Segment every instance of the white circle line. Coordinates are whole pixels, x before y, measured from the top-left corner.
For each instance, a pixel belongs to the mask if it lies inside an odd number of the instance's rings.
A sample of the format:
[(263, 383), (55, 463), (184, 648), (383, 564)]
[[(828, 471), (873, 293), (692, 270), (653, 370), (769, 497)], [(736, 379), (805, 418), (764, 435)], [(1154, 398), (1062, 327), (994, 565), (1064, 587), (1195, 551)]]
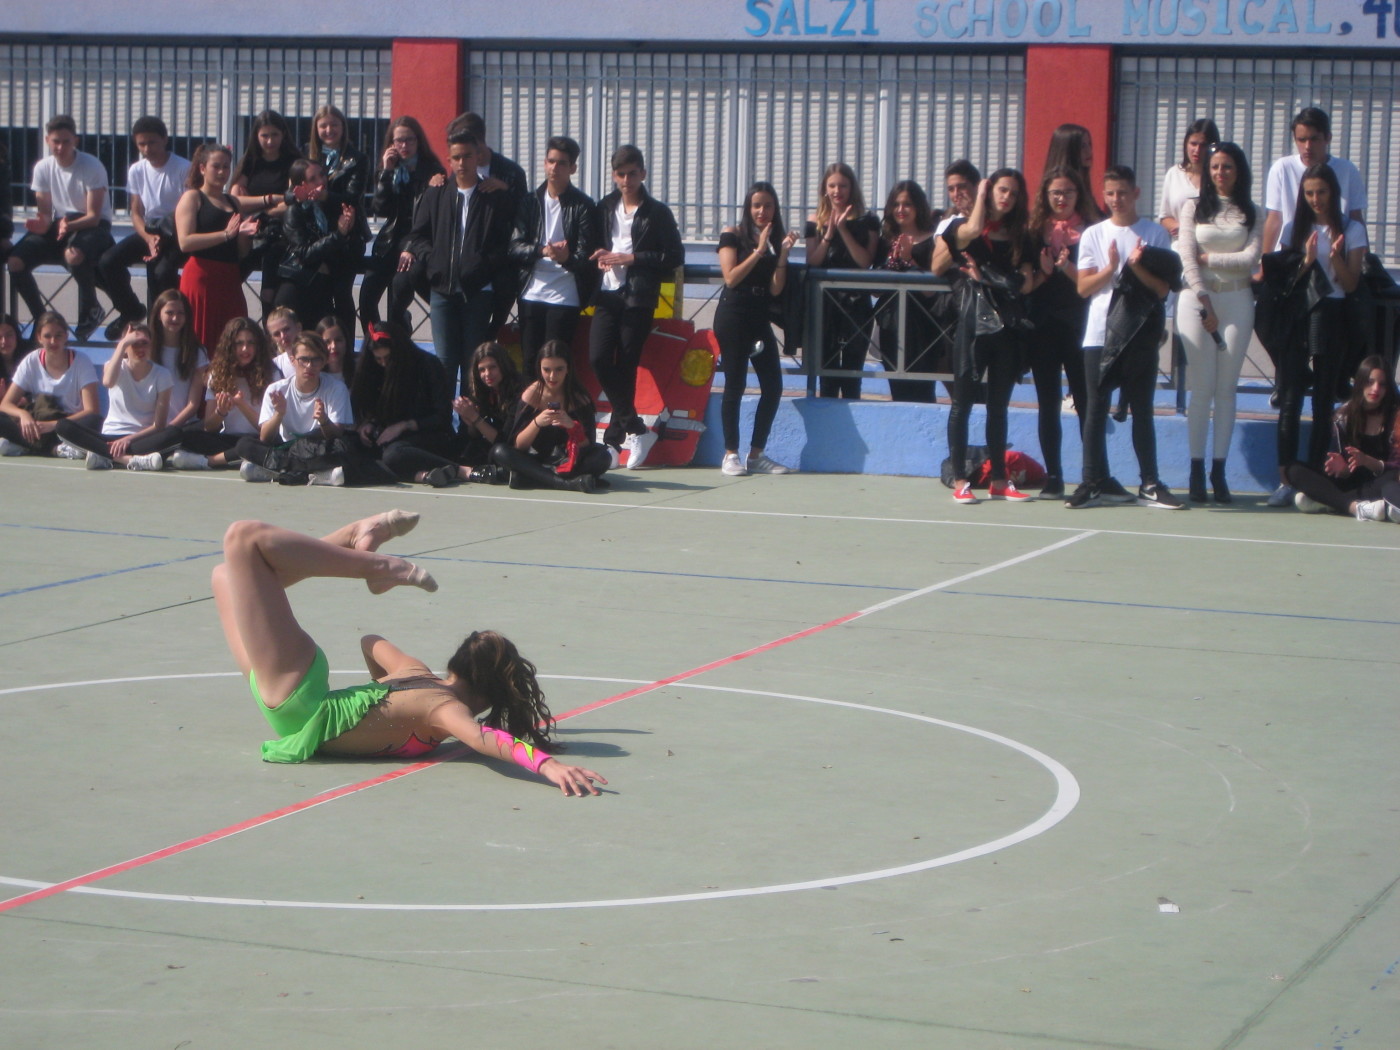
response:
[[(891, 715), (967, 733), (1007, 747), (1029, 757), (1053, 775), (1057, 787), (1055, 800), (1041, 817), (1008, 835), (956, 852), (918, 862), (859, 873), (796, 882), (692, 893), (592, 900), (504, 904), (327, 902), (244, 898), (159, 893), (81, 886), (67, 892), (134, 899), (250, 907), (413, 912), (488, 912), (583, 909), (707, 901), (838, 887), (930, 870), (994, 853), (1040, 835), (1065, 819), (1081, 799), (1078, 782), (1066, 766), (1033, 747), (991, 731), (910, 712), (812, 696), (688, 682), (678, 687), (799, 701)], [(106, 679), (4, 690), (0, 694), (92, 684), (114, 684), (144, 681), (227, 676), (235, 672)], [(32, 889), (47, 888), (51, 883), (0, 876), (0, 883)], [(631, 683), (639, 680), (548, 675), (550, 679)]]

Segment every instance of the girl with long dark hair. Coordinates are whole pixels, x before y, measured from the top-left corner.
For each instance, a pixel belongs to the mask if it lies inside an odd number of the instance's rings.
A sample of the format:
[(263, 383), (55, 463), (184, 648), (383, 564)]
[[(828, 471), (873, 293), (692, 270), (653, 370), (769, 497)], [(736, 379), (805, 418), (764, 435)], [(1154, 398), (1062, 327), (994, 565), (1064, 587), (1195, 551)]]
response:
[[(725, 475), (740, 476), (751, 473), (784, 474), (790, 470), (765, 455), (766, 442), (781, 399), (782, 381), (778, 347), (772, 330), (775, 308), (785, 291), (789, 253), (798, 235), (785, 229), (776, 190), (769, 182), (755, 182), (746, 194), (738, 225), (722, 231), (717, 250), (725, 284), (714, 318), (714, 330), (719, 343), (725, 380), (721, 406), (725, 451), (721, 469)], [(760, 392), (747, 459), (739, 459), (739, 415), (750, 363), (758, 379)]]
[(260, 410), (265, 389), (280, 377), (272, 358), (270, 342), (263, 328), (249, 318), (239, 317), (227, 323), (211, 355), (204, 392), (205, 402), (202, 429), (187, 428), (182, 432), (181, 447), (168, 457), (169, 464), (177, 470), (201, 470), (236, 466), (240, 461), (234, 450), (240, 438), (258, 436)]
[[(883, 211), (875, 267), (891, 272), (931, 272), (935, 243), (935, 217), (928, 198), (920, 184), (912, 180), (901, 180), (890, 189)], [(931, 372), (936, 370), (939, 346), (932, 317), (933, 297), (925, 292), (909, 296), (903, 332), (899, 331), (895, 296), (884, 295), (877, 305), (880, 351), (886, 370), (895, 371), (899, 369), (898, 342), (902, 338), (905, 350), (904, 372)], [(889, 379), (890, 400), (929, 403), (936, 399), (933, 379)]]
[(197, 150), (187, 177), (187, 188), (177, 204), (175, 219), (179, 248), (186, 256), (179, 287), (190, 307), (189, 323), (200, 344), (206, 347), (214, 345), (229, 320), (247, 313), (240, 262), (250, 250), (258, 220), (242, 216), (238, 202), (225, 190), (230, 176), (232, 153), (228, 146), (206, 143)]
[(380, 460), (397, 477), (406, 480), (425, 480), (424, 473), (449, 463), (451, 436), (451, 396), (444, 370), (436, 356), (416, 346), (405, 330), (391, 323), (371, 325), (350, 392), (360, 451)]
[(595, 405), (570, 368), (568, 346), (554, 339), (543, 344), (537, 364), (538, 378), (522, 394), (509, 432), (491, 449), (494, 464), (510, 472), (510, 485), (514, 488), (539, 487), (594, 492), (611, 462), (607, 447), (596, 441), (596, 414)]
[(260, 213), (257, 242), (243, 260), (244, 275), (261, 266), (260, 296), (264, 317), (273, 308), (281, 281), (279, 270), (284, 251), (282, 225), (288, 210), (286, 194), (290, 184), (291, 163), (301, 158), (291, 129), (285, 118), (277, 111), (265, 110), (253, 118), (246, 147), (229, 188), (244, 213)]

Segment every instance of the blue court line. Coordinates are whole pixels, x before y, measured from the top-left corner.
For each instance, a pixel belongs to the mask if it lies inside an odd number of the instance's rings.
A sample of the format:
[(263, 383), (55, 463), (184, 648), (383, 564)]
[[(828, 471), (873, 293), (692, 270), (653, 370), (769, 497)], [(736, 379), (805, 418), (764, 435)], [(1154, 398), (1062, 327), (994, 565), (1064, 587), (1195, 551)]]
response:
[(787, 584), (801, 586), (849, 588), (871, 591), (906, 591), (907, 587), (861, 583), (837, 582), (697, 573), (629, 568), (617, 568), (563, 564), (485, 559), (459, 558), (429, 555), (404, 555), (415, 562), (438, 561), (456, 563), (620, 574), (630, 574), (731, 582), (745, 582)]
[(83, 529), (68, 527), (0, 522), (0, 528), (22, 529), (121, 538), (133, 538), (176, 542), (199, 543), (209, 543), (216, 542), (207, 539), (165, 536), (111, 531), (109, 530)]
[(119, 575), (178, 564), (185, 562), (222, 555), (222, 549), (169, 560), (107, 571), (0, 592), (0, 599), (78, 583), (103, 579)]
[(971, 591), (944, 590), (943, 594), (965, 596), (999, 598), (1017, 600), (1098, 605), (1159, 611), (1178, 611), (1225, 615), (1246, 616), (1388, 626), (1400, 626), (1400, 621), (1380, 620), (1308, 614), (1168, 605), (1078, 598)]

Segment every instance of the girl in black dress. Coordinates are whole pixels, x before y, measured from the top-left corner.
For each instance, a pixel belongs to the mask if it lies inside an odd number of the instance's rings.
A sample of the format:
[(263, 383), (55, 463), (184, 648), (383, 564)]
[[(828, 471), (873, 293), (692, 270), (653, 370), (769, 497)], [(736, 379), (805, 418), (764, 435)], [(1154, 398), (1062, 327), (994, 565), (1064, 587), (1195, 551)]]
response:
[[(823, 172), (821, 201), (805, 227), (806, 258), (809, 268), (868, 270), (874, 261), (879, 232), (879, 222), (868, 212), (854, 172), (848, 165), (839, 162), (829, 165)], [(825, 340), (822, 367), (861, 372), (870, 344), (870, 323), (874, 313), (869, 293), (858, 291), (833, 291), (824, 293), (823, 326)], [(859, 399), (861, 391), (860, 375), (821, 377), (820, 396)]]

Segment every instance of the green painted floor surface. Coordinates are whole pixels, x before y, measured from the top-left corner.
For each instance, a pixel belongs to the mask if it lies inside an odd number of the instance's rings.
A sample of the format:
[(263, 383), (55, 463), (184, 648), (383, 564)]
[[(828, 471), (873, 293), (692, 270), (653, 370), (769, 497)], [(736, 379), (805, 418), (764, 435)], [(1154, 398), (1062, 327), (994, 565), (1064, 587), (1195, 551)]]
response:
[(556, 715), (641, 690), (560, 722), (568, 753), (612, 782), (602, 798), (565, 799), (522, 771), (458, 757), (104, 876), (80, 888), (0, 909), (0, 1042), (7, 1050), (101, 1048), (613, 1047), (1392, 1050), (1400, 1043), (1400, 802), (1396, 697), (1400, 528), (1264, 509), (1257, 499), (1180, 514), (1132, 507), (1069, 512), (1057, 504), (957, 506), (929, 480), (839, 476), (723, 478), (714, 470), (623, 471), (611, 492), (593, 497), (500, 489), (300, 490), (243, 484), (229, 474), (88, 474), (78, 463), (0, 462), (0, 702), (1, 735), (0, 899), (111, 868), (405, 767), (405, 762), (259, 763), (266, 728), (224, 649), (207, 586), (227, 522), (251, 516), (318, 533), (394, 504), (423, 513), (419, 529), (389, 548), (427, 565), (442, 590), (369, 596), (357, 583), (312, 580), (294, 590), (294, 605), (346, 685), (357, 679), (359, 635), (379, 631), (438, 667), (471, 628), (502, 629), (538, 664)]

